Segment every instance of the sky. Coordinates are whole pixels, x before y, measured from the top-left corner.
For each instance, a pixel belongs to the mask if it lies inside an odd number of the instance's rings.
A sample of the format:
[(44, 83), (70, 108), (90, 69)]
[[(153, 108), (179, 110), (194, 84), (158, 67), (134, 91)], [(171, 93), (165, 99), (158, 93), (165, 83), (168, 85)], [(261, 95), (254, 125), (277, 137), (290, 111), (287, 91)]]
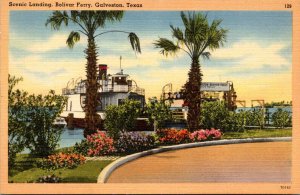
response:
[[(292, 13), (285, 11), (202, 11), (207, 15), (209, 22), (215, 19), (222, 19), (221, 27), (228, 30), (227, 40), (223, 47), (211, 52), (210, 60), (200, 59), (201, 68), (204, 82), (221, 82), (232, 81), (239, 100), (245, 100), (249, 106), (250, 101), (256, 99), (263, 99), (267, 102), (276, 101), (291, 101), (292, 97)], [(174, 11), (126, 11), (122, 20), (111, 24), (107, 23), (103, 29), (99, 29), (98, 33), (110, 30), (122, 30), (136, 33), (140, 39), (142, 54), (136, 54), (132, 49), (126, 34), (120, 33), (108, 33), (96, 38), (98, 49), (98, 63), (109, 65), (108, 73), (113, 74), (119, 72), (120, 56), (122, 56), (122, 69), (141, 87), (145, 89), (146, 98), (155, 96), (160, 97), (163, 86), (169, 83), (173, 83), (173, 90), (179, 90), (186, 81), (191, 61), (185, 52), (181, 52), (174, 56), (163, 56), (153, 44), (159, 37), (172, 39), (170, 25), (177, 26), (183, 28), (180, 12)], [(54, 30), (49, 26), (45, 26), (46, 19), (51, 15), (51, 11), (10, 11), (9, 42), (9, 73), (18, 76), (23, 76), (23, 81), (17, 86), (29, 92), (46, 94), (50, 89), (54, 89), (59, 95), (70, 79), (80, 77), (85, 78), (85, 67), (86, 61), (84, 51), (87, 44), (86, 37), (81, 33), (81, 40), (71, 49), (67, 47), (66, 40), (71, 30), (80, 30), (77, 26), (70, 23), (68, 27), (63, 26), (59, 31)]]

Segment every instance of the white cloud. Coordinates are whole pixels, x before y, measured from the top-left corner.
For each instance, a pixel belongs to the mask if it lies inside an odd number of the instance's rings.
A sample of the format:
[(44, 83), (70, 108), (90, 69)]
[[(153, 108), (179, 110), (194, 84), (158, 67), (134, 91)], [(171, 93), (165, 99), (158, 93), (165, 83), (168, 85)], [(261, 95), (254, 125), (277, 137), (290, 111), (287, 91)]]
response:
[(60, 92), (62, 88), (66, 86), (67, 82), (71, 79), (80, 77), (84, 78), (85, 74), (85, 59), (80, 60), (76, 59), (61, 59), (63, 58), (55, 59), (45, 59), (38, 55), (32, 55), (24, 57), (14, 58), (11, 54), (9, 57), (9, 73), (13, 75), (24, 77), (24, 81), (20, 83), (23, 89), (30, 91), (34, 93), (45, 93), (52, 89)]
[[(174, 64), (176, 64), (176, 60), (180, 59), (180, 58), (184, 56), (180, 55), (174, 56), (169, 56), (167, 57), (160, 54), (158, 50), (144, 50), (141, 54), (131, 55), (122, 56), (122, 68), (124, 69), (128, 68), (141, 67), (157, 67), (161, 65), (162, 61), (174, 61)], [(119, 70), (120, 59), (118, 55), (102, 55), (98, 58), (100, 63), (108, 64), (109, 67), (115, 70)]]
[(10, 68), (16, 68), (20, 70), (30, 70), (36, 72), (44, 72), (44, 73), (56, 71), (63, 68), (69, 70), (70, 72), (72, 71), (76, 71), (78, 66), (84, 66), (85, 64), (85, 59), (81, 59), (81, 60), (76, 59), (52, 58), (53, 59), (48, 58), (44, 58), (39, 55), (31, 55), (23, 57), (16, 58), (11, 55), (10, 56), (10, 64), (9, 62)]
[(212, 59), (223, 60), (237, 60), (234, 65), (240, 68), (238, 70), (245, 70), (261, 68), (265, 65), (276, 68), (283, 66), (291, 65), (291, 62), (280, 53), (281, 51), (289, 46), (287, 43), (281, 42), (275, 42), (271, 44), (267, 45), (263, 45), (258, 43), (254, 41), (252, 42), (242, 41), (235, 43), (230, 47), (225, 48), (221, 48), (213, 52), (212, 53)]
[[(13, 48), (21, 49), (29, 52), (36, 53), (43, 53), (56, 50), (63, 48), (68, 48), (66, 41), (68, 37), (69, 34), (63, 33), (55, 33), (47, 39), (45, 40), (41, 38), (29, 39), (26, 38), (21, 36), (14, 33), (13, 32), (10, 36), (10, 46)], [(86, 42), (85, 37), (81, 36), (81, 40), (77, 43), (75, 44), (84, 44), (85, 46)]]

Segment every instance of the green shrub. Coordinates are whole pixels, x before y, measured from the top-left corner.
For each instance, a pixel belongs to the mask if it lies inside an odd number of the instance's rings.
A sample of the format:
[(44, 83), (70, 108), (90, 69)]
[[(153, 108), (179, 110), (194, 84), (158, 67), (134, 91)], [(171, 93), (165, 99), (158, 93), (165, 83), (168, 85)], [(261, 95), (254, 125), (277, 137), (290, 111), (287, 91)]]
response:
[(222, 125), (222, 130), (223, 128), (225, 132), (230, 131), (235, 131), (239, 132), (240, 131), (244, 131), (245, 129), (246, 117), (246, 113), (244, 112), (237, 113), (230, 111), (226, 117), (223, 124)]
[(201, 111), (200, 122), (202, 128), (207, 129), (213, 128), (225, 130), (223, 127), (226, 122), (226, 121), (227, 116), (228, 118), (229, 112), (224, 102), (204, 102), (202, 105)]
[(259, 126), (261, 129), (264, 125), (265, 120), (264, 117), (264, 113), (262, 109), (252, 109), (254, 110), (250, 110), (245, 112), (246, 120), (246, 125), (249, 126)]
[(53, 153), (57, 146), (63, 129), (53, 125), (54, 120), (58, 117), (62, 110), (65, 104), (65, 97), (60, 95), (56, 95), (54, 91), (51, 90), (46, 96), (38, 95), (32, 95), (28, 96), (27, 100), (26, 113), (28, 123), (25, 129), (26, 131), (25, 138), (26, 136), (26, 146), (31, 152), (33, 154), (37, 156), (46, 156)]
[(224, 102), (204, 102), (202, 105), (200, 120), (201, 127), (204, 129), (212, 129), (210, 128), (222, 129), (223, 132), (230, 131), (243, 131), (245, 127), (245, 121), (246, 113), (244, 112), (237, 113), (228, 110)]
[(8, 107), (8, 136), (9, 142), (8, 146), (9, 150), (9, 165), (13, 166), (16, 154), (24, 150), (25, 147), (29, 149), (31, 153), (40, 156), (47, 156), (53, 152), (58, 144), (62, 130), (61, 128), (56, 128), (52, 125), (55, 119), (61, 113), (66, 102), (66, 98), (60, 95), (56, 95), (52, 89), (46, 96), (32, 94), (30, 96), (26, 91), (22, 91), (18, 89), (14, 89), (17, 83), (23, 79), (8, 75), (9, 76), (8, 80), (9, 84), (8, 96), (9, 100)]
[(141, 104), (139, 101), (131, 100), (126, 99), (122, 105), (112, 105), (108, 106), (105, 110), (106, 116), (104, 124), (110, 137), (112, 137), (115, 141), (119, 136), (121, 131), (129, 131), (134, 129), (136, 123), (136, 119), (140, 116), (141, 112)]
[(149, 98), (149, 102), (146, 106), (146, 113), (148, 116), (150, 122), (154, 127), (154, 132), (157, 129), (163, 128), (163, 127), (165, 124), (165, 122), (172, 119), (172, 113), (170, 109), (170, 104), (166, 101), (161, 101), (163, 100), (157, 101), (155, 97), (155, 99), (151, 101)]
[(293, 125), (292, 124), (292, 118), (289, 113), (290, 112), (285, 111), (280, 108), (275, 112), (273, 113), (272, 118), (273, 125), (278, 128), (283, 128), (289, 126)]
[(83, 154), (81, 155), (87, 156), (89, 147), (90, 147), (90, 145), (86, 139), (84, 139), (79, 143), (75, 143), (74, 150), (73, 148), (74, 153)]

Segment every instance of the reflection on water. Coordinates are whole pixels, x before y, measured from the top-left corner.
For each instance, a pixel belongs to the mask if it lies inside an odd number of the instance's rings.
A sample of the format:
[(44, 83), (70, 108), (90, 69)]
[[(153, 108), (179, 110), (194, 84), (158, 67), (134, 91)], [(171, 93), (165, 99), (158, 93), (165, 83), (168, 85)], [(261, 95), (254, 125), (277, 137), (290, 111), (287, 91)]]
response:
[(68, 130), (70, 129), (65, 128), (61, 136), (61, 139), (59, 143), (59, 148), (67, 147), (75, 145), (76, 142), (82, 142), (80, 141), (84, 138), (83, 133), (83, 129), (81, 129), (77, 128), (73, 130)]

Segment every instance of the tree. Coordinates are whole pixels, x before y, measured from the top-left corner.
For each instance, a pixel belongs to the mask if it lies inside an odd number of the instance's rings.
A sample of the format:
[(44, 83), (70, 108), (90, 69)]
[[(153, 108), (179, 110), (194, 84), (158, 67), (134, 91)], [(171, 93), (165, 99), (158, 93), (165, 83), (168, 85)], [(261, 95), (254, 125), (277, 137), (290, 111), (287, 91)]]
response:
[(66, 97), (60, 95), (56, 95), (54, 91), (50, 90), (48, 94), (44, 96), (32, 94), (26, 97), (26, 103), (25, 107), (26, 111), (25, 113), (27, 124), (25, 130), (26, 143), (26, 147), (36, 156), (40, 156), (44, 157), (52, 154), (58, 145), (63, 129), (62, 127), (58, 127), (53, 124), (55, 120), (61, 113), (63, 109), (66, 104)]
[(119, 138), (120, 132), (133, 130), (135, 126), (137, 118), (140, 116), (142, 108), (141, 107), (141, 103), (138, 101), (126, 99), (121, 105), (111, 105), (107, 106), (105, 110), (106, 116), (104, 124), (106, 129), (108, 133), (112, 138), (116, 140)]
[(213, 20), (210, 25), (208, 21), (207, 16), (201, 13), (194, 13), (196, 12), (186, 14), (183, 12), (181, 12), (181, 18), (183, 22), (184, 26), (184, 30), (178, 27), (171, 26), (172, 37), (176, 39), (174, 41), (164, 38), (159, 38), (154, 44), (157, 48), (161, 48), (160, 53), (166, 56), (170, 55), (175, 54), (180, 51), (184, 51), (191, 59), (191, 66), (188, 75), (188, 80), (184, 86), (184, 99), (188, 106), (188, 116), (187, 121), (189, 130), (193, 131), (199, 128), (199, 123), (201, 96), (200, 92), (200, 88), (203, 76), (201, 72), (199, 60), (200, 56), (204, 58), (209, 59), (211, 53), (207, 51), (208, 49), (212, 51), (221, 47), (225, 43), (226, 39), (227, 30), (220, 27), (222, 20)]
[(148, 114), (150, 123), (153, 124), (154, 128), (155, 131), (160, 128), (162, 128), (165, 122), (172, 119), (172, 113), (170, 109), (170, 103), (166, 102), (167, 101), (159, 100), (159, 102), (156, 98), (152, 98), (152, 100), (149, 99), (149, 103), (146, 106), (146, 113)]
[(25, 115), (24, 113), (25, 97), (27, 96), (27, 92), (22, 91), (14, 89), (17, 84), (21, 81), (22, 81), (22, 78), (18, 78), (14, 76), (8, 75), (8, 161), (9, 167), (10, 167), (14, 166), (15, 162), (16, 155), (24, 150), (25, 146), (25, 142), (26, 142), (24, 134), (26, 125)]
[(291, 120), (292, 117), (290, 115), (288, 111), (284, 111), (283, 109), (279, 108), (277, 111), (272, 114), (272, 117), (273, 125), (278, 128), (283, 128), (289, 126), (291, 126), (292, 125)]
[(260, 108), (256, 108), (258, 109), (249, 110), (245, 112), (246, 120), (246, 125), (249, 126), (259, 126), (261, 130), (264, 126), (265, 121), (264, 114), (264, 110)]
[(229, 111), (226, 106), (224, 102), (204, 102), (202, 105), (200, 121), (202, 128), (208, 129), (213, 128), (220, 129), (225, 132), (224, 125), (226, 123), (226, 119), (227, 119), (229, 115)]
[(22, 152), (26, 148), (30, 149), (31, 153), (38, 156), (46, 156), (53, 152), (58, 144), (62, 132), (62, 128), (56, 128), (53, 124), (56, 117), (58, 117), (66, 103), (66, 98), (60, 95), (56, 95), (52, 89), (46, 96), (30, 94), (30, 96), (27, 91), (22, 91), (18, 89), (14, 89), (18, 82), (22, 81), (22, 78), (17, 78), (14, 76), (9, 75), (8, 80), (9, 85), (8, 94), (8, 131), (9, 165), (13, 167), (16, 155), (16, 154)]
[(69, 36), (66, 42), (69, 47), (72, 48), (76, 42), (80, 41), (80, 33), (86, 36), (88, 41), (86, 50), (85, 51), (87, 61), (86, 68), (87, 79), (86, 84), (86, 95), (85, 116), (86, 128), (85, 126), (84, 135), (85, 137), (96, 132), (96, 125), (100, 122), (101, 118), (97, 113), (96, 109), (100, 102), (99, 94), (97, 92), (99, 85), (97, 82), (97, 70), (96, 72), (97, 64), (97, 46), (95, 41), (96, 37), (103, 35), (103, 34), (115, 32), (124, 33), (128, 34), (129, 39), (133, 50), (140, 53), (141, 52), (139, 38), (135, 33), (115, 30), (113, 31), (109, 31), (99, 32), (97, 35), (97, 30), (103, 28), (107, 22), (111, 22), (120, 21), (123, 16), (124, 11), (69, 11), (71, 12), (63, 11), (54, 11), (51, 15), (46, 22), (46, 27), (49, 23), (54, 30), (59, 30), (62, 25), (68, 26), (70, 22), (74, 24), (80, 28), (80, 30), (70, 32)]
[(242, 111), (242, 112), (237, 113), (233, 111), (228, 110), (228, 109), (225, 102), (212, 101), (212, 102), (205, 101), (202, 105), (200, 120), (201, 127), (207, 129), (209, 129), (214, 128), (219, 129), (223, 132), (238, 131), (244, 131), (246, 123), (246, 113)]

